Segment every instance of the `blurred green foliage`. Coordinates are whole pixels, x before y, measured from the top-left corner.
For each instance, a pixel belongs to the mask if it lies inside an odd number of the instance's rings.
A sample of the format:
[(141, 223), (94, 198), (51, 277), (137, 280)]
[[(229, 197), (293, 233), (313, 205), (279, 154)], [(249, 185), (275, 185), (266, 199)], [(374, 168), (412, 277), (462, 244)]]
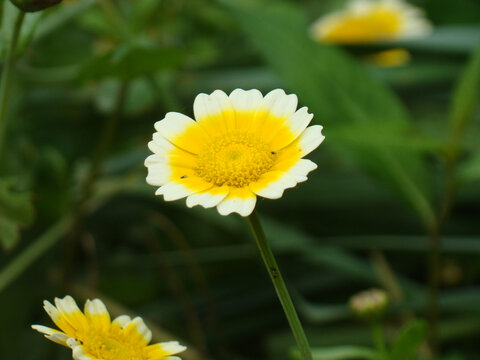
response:
[[(385, 288), (393, 299), (383, 322), (389, 355), (395, 360), (428, 358), (425, 323), (420, 320), (429, 314), (426, 300), (428, 233), (439, 231), (443, 248), (439, 302), (439, 335), (442, 345), (437, 360), (477, 360), (480, 328), (480, 265), (480, 141), (479, 81), (480, 73), (480, 6), (476, 0), (420, 0), (411, 2), (423, 8), (436, 27), (428, 38), (398, 42), (412, 53), (412, 62), (397, 68), (377, 68), (365, 61), (365, 55), (392, 45), (338, 47), (319, 45), (309, 38), (308, 25), (323, 14), (342, 5), (339, 1), (290, 0), (280, 1), (229, 0), (64, 0), (61, 4), (44, 11), (26, 15), (20, 36), (14, 79), (9, 93), (7, 137), (0, 155), (0, 320), (5, 326), (0, 339), (0, 358), (15, 360), (69, 359), (69, 352), (44, 340), (30, 329), (31, 323), (50, 324), (40, 302), (70, 292), (81, 304), (85, 297), (102, 297), (110, 308), (141, 315), (156, 326), (156, 340), (170, 340), (158, 335), (165, 330), (197, 351), (185, 354), (185, 359), (276, 359), (295, 358), (294, 342), (245, 222), (237, 216), (220, 217), (215, 210), (187, 209), (183, 202), (164, 203), (145, 182), (144, 162), (154, 123), (170, 110), (192, 115), (193, 98), (200, 92), (254, 87), (266, 92), (279, 86), (298, 95), (300, 103), (309, 107), (315, 122), (325, 126), (326, 143), (309, 156), (320, 166), (306, 182), (286, 192), (280, 201), (260, 200), (257, 206), (307, 332), (316, 359), (378, 359), (368, 325), (357, 322), (345, 305), (352, 294), (372, 286)], [(0, 43), (2, 66), (18, 10), (8, 1), (2, 0)], [(109, 128), (112, 118), (118, 126)]]

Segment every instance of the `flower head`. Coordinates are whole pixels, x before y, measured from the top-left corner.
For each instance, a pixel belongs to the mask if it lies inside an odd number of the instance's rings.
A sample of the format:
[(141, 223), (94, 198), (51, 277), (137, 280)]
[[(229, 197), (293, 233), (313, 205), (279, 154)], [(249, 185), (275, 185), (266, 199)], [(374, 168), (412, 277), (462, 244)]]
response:
[(313, 38), (318, 41), (331, 43), (348, 44), (354, 44), (393, 41), (406, 38), (422, 36), (428, 34), (431, 29), (431, 24), (424, 16), (422, 10), (410, 5), (402, 0), (351, 0), (346, 9), (329, 14), (321, 18), (314, 23), (311, 28), (311, 33)]
[(146, 159), (145, 165), (148, 169), (147, 183), (154, 186), (160, 186), (155, 195), (161, 195), (168, 201), (186, 198), (187, 207), (198, 205), (208, 208), (216, 206), (220, 214), (225, 215), (235, 212), (243, 216), (248, 216), (254, 210), (257, 195), (272, 199), (280, 198), (285, 189), (293, 187), (298, 183), (307, 180), (307, 174), (318, 166), (311, 161), (302, 158), (318, 146), (323, 140), (322, 127), (318, 125), (307, 127), (313, 117), (305, 107), (297, 110), (297, 95), (287, 95), (282, 89), (273, 90), (263, 97), (260, 91), (235, 89), (229, 96), (219, 89), (208, 95), (199, 93), (194, 102), (194, 114), (196, 121), (182, 114), (173, 112), (167, 113), (164, 119), (155, 124), (156, 131), (148, 145), (153, 154)]
[(62, 299), (55, 298), (55, 306), (48, 301), (44, 301), (44, 308), (53, 321), (61, 331), (38, 325), (33, 325), (32, 328), (44, 334), (46, 338), (52, 341), (71, 348), (74, 360), (181, 360), (175, 354), (182, 352), (186, 348), (173, 341), (148, 345), (153, 335), (139, 316), (133, 319), (126, 315), (119, 316), (112, 322), (109, 313), (101, 300), (97, 299), (86, 301), (83, 314), (72, 297), (67, 296)]
[(388, 304), (388, 296), (386, 292), (382, 290), (378, 289), (372, 289), (363, 291), (354, 295), (350, 298), (349, 303), (351, 310), (360, 318), (366, 320), (373, 320), (379, 318), (384, 312)]

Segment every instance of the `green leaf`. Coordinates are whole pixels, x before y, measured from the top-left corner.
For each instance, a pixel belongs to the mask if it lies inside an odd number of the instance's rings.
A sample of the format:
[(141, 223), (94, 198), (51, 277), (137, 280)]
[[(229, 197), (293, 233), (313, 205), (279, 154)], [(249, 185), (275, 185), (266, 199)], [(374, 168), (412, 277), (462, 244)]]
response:
[(458, 177), (460, 181), (464, 183), (476, 181), (480, 180), (480, 150), (472, 155), (469, 159), (460, 164), (458, 171)]
[(296, 93), (303, 104), (309, 106), (315, 116), (314, 120), (325, 126), (326, 144), (337, 145), (355, 159), (358, 164), (365, 168), (415, 209), (426, 226), (432, 226), (434, 216), (429, 200), (430, 196), (429, 191), (430, 187), (424, 161), (415, 150), (410, 148), (396, 149), (388, 143), (383, 145), (368, 141), (360, 145), (354, 143), (348, 144), (335, 143), (335, 139), (329, 137), (329, 131), (338, 126), (350, 124), (371, 124), (363, 128), (363, 133), (358, 135), (367, 140), (378, 137), (378, 126), (389, 127), (389, 135), (408, 139), (412, 127), (405, 110), (394, 95), (368, 74), (365, 69), (340, 50), (330, 46), (317, 44), (309, 38), (307, 21), (299, 9), (291, 5), (248, 0), (221, 0), (232, 12), (260, 52), (276, 71), (288, 88)]
[(175, 47), (161, 47), (152, 45), (140, 44), (126, 44), (119, 47), (106, 55), (96, 58), (82, 67), (79, 73), (79, 77), (84, 80), (95, 79), (95, 80), (108, 77), (112, 77), (124, 79), (129, 79), (134, 77), (153, 73), (157, 71), (178, 67), (182, 61), (184, 52)]
[(66, 232), (70, 229), (72, 221), (71, 214), (61, 219), (43, 234), (35, 240), (19, 254), (9, 263), (0, 270), (0, 293), (19, 276), (30, 266), (64, 236)]
[(404, 326), (400, 333), (395, 340), (392, 346), (391, 356), (391, 360), (407, 360), (414, 359), (414, 357), (418, 348), (424, 340), (426, 335), (426, 331), (427, 327), (424, 321), (419, 320), (415, 320)]
[(472, 119), (478, 102), (480, 86), (480, 48), (479, 46), (473, 54), (470, 61), (459, 79), (453, 94), (450, 113), (450, 125), (452, 138), (455, 143), (458, 143), (463, 135), (468, 124)]

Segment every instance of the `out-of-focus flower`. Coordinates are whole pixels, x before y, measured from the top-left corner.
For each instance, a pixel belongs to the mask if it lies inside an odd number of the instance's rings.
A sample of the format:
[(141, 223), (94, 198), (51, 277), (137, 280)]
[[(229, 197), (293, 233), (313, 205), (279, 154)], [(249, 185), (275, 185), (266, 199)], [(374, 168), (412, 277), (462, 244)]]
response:
[(292, 94), (288, 95), (281, 89), (273, 90), (263, 97), (260, 91), (235, 89), (229, 96), (219, 89), (208, 95), (199, 93), (194, 102), (194, 114), (196, 121), (182, 114), (173, 112), (168, 113), (164, 119), (155, 124), (156, 132), (148, 146), (154, 154), (146, 159), (145, 164), (148, 169), (147, 183), (154, 186), (160, 186), (155, 195), (163, 195), (166, 202), (187, 197), (186, 203), (189, 208), (199, 204), (205, 208), (216, 207), (222, 216), (235, 212), (243, 216), (249, 216), (255, 207), (257, 196), (273, 199), (280, 198), (285, 189), (294, 187), (297, 183), (307, 180), (307, 174), (318, 166), (311, 161), (302, 158), (318, 147), (324, 139), (321, 125), (308, 126), (314, 115), (309, 114), (306, 107), (297, 110), (297, 96)]
[(63, 0), (11, 0), (12, 3), (23, 11), (26, 12), (35, 12), (40, 11), (53, 6), (60, 3)]
[(371, 62), (375, 65), (379, 67), (394, 67), (403, 65), (407, 63), (411, 59), (411, 55), (407, 50), (399, 48), (384, 50), (367, 56), (366, 59)]
[(126, 315), (119, 316), (112, 322), (109, 314), (103, 302), (99, 299), (87, 300), (83, 314), (72, 297), (67, 296), (63, 299), (55, 298), (55, 306), (48, 301), (44, 301), (44, 308), (53, 321), (61, 331), (38, 325), (33, 325), (32, 328), (44, 334), (47, 339), (72, 349), (73, 359), (78, 360), (181, 360), (176, 356), (171, 356), (186, 350), (184, 346), (179, 345), (176, 341), (166, 342), (148, 345), (153, 335), (139, 316), (133, 319)]
[(425, 18), (422, 10), (409, 4), (402, 0), (352, 0), (345, 9), (329, 14), (321, 18), (314, 23), (311, 28), (312, 37), (319, 42), (342, 44), (359, 44), (379, 42), (385, 42), (414, 37), (418, 37), (426, 35), (431, 31), (431, 23)]
[(378, 318), (382, 315), (386, 308), (388, 304), (388, 297), (386, 292), (382, 290), (378, 289), (370, 289), (359, 293), (352, 296), (349, 301), (349, 305), (354, 314), (360, 318), (366, 320), (373, 320)]

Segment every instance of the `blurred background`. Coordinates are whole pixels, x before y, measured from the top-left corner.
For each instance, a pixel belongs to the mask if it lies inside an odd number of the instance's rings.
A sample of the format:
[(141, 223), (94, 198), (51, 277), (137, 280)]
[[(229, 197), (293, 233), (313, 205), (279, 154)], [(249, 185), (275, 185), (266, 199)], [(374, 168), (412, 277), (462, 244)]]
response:
[[(480, 3), (476, 0), (412, 0), (432, 25), (432, 32), (417, 38), (396, 39), (393, 43), (326, 44), (311, 39), (310, 25), (323, 15), (345, 8), (345, 1), (286, 0), (282, 1), (228, 0), (65, 0), (52, 8), (25, 15), (18, 41), (17, 60), (8, 92), (5, 134), (0, 157), (0, 359), (16, 360), (70, 359), (71, 351), (48, 341), (30, 329), (30, 324), (52, 324), (42, 309), (42, 300), (72, 294), (80, 305), (87, 298), (101, 297), (113, 315), (128, 314), (143, 316), (153, 329), (155, 341), (179, 340), (190, 346), (183, 359), (295, 359), (294, 342), (245, 220), (235, 215), (222, 218), (215, 209), (187, 208), (183, 201), (166, 203), (145, 183), (146, 171), (143, 165), (154, 124), (170, 110), (193, 116), (193, 99), (199, 92), (257, 88), (264, 93), (278, 87), (298, 95), (300, 106), (308, 106), (316, 123), (324, 126), (325, 142), (308, 157), (319, 165), (307, 182), (285, 192), (282, 200), (258, 200), (257, 207), (317, 359), (375, 359), (368, 351), (374, 347), (369, 324), (357, 319), (347, 305), (352, 294), (374, 287), (386, 290), (390, 300), (382, 322), (385, 336), (391, 347), (412, 348), (411, 354), (391, 356), (395, 360), (432, 358), (450, 360), (478, 359), (480, 330), (480, 112), (478, 107), (480, 75)], [(2, 0), (0, 49), (4, 65), (18, 12), (8, 0)], [(375, 54), (391, 48), (404, 50), (407, 59), (393, 66), (376, 60)], [(416, 334), (398, 340), (410, 325)]]

